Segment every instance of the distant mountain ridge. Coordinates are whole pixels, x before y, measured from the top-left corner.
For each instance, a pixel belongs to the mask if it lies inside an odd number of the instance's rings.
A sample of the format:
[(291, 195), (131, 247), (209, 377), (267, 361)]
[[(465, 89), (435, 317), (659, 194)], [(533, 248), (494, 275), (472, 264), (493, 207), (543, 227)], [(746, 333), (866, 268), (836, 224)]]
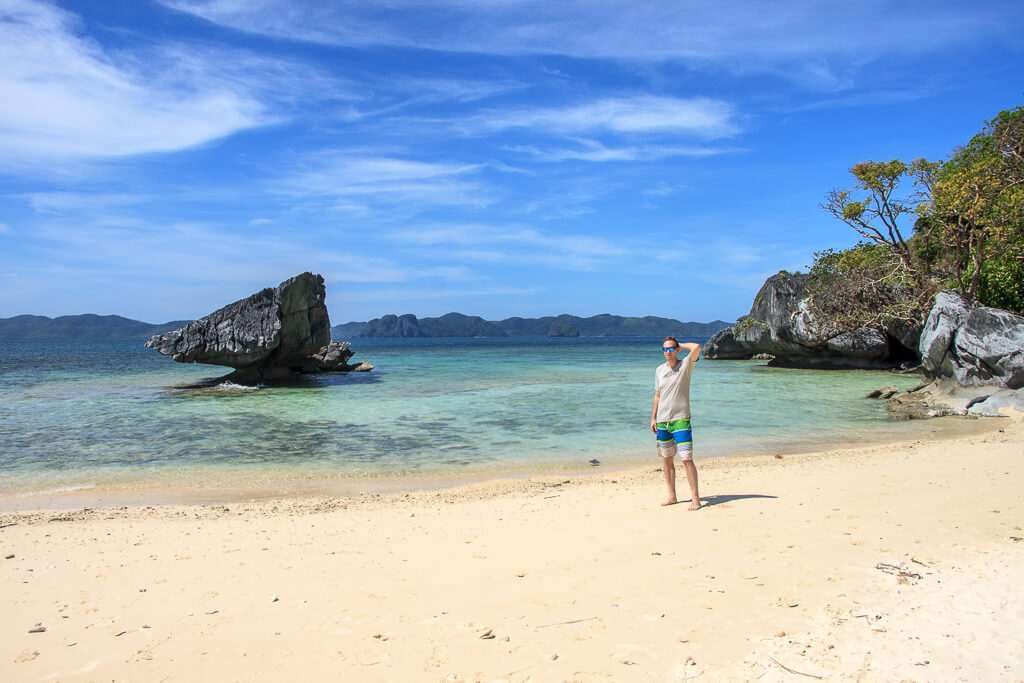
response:
[(47, 340), (70, 339), (93, 340), (145, 340), (155, 334), (162, 334), (181, 327), (191, 321), (175, 321), (159, 324), (151, 324), (113, 315), (102, 316), (94, 314), (84, 314), (50, 318), (45, 316), (21, 315), (9, 318), (0, 318), (0, 340)]
[[(440, 317), (418, 318), (414, 315), (388, 315), (365, 322), (350, 322), (331, 327), (332, 338), (341, 340), (357, 338), (390, 337), (501, 337), (649, 336), (672, 335), (683, 337), (710, 337), (732, 324), (719, 320), (706, 323), (686, 322), (653, 316), (627, 317), (604, 314), (583, 318), (566, 314), (536, 318), (513, 317), (498, 321), (489, 321), (477, 316), (469, 316), (453, 312)], [(45, 316), (23, 315), (0, 319), (0, 340), (52, 340), (69, 339), (92, 340), (148, 340), (151, 336), (171, 332), (192, 321), (184, 320), (155, 324), (138, 321), (115, 315), (82, 314), (50, 318)]]
[(332, 333), (336, 338), (425, 337), (522, 337), (526, 336), (553, 337), (647, 336), (671, 335), (689, 337), (709, 337), (732, 324), (719, 320), (706, 323), (688, 322), (654, 316), (630, 317), (602, 314), (584, 318), (567, 314), (537, 318), (514, 317), (496, 321), (488, 321), (476, 316), (468, 316), (453, 312), (437, 318), (418, 318), (413, 314), (383, 316), (363, 323), (352, 322), (332, 327)]

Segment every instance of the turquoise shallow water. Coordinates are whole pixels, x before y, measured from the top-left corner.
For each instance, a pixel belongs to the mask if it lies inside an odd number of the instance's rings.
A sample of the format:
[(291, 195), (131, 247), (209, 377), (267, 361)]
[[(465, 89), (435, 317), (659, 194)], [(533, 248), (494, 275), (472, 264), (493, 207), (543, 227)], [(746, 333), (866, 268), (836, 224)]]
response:
[[(656, 463), (649, 427), (654, 367), (661, 362), (660, 339), (355, 340), (356, 360), (370, 360), (378, 368), (370, 373), (315, 377), (302, 386), (247, 389), (196, 386), (227, 371), (218, 367), (178, 364), (135, 342), (0, 342), (0, 495), (144, 483), (186, 487), (231, 477), (252, 481), (389, 478), (586, 468), (593, 457), (608, 465)], [(773, 369), (751, 361), (701, 361), (694, 372), (692, 396), (695, 451), (700, 457), (816, 450), (832, 446), (919, 436), (927, 426), (889, 421), (881, 402), (862, 398), (867, 391), (888, 384), (913, 386), (917, 378), (882, 372), (831, 372)]]

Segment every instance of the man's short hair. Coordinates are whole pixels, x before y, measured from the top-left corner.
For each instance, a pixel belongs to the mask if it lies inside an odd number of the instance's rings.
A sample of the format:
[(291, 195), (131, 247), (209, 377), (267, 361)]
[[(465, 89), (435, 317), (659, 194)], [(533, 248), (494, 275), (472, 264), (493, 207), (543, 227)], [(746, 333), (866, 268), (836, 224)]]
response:
[(679, 341), (673, 336), (666, 336), (668, 337), (664, 338), (662, 343), (664, 346), (665, 342), (666, 342), (670, 341), (672, 342), (676, 345), (677, 349), (680, 345)]

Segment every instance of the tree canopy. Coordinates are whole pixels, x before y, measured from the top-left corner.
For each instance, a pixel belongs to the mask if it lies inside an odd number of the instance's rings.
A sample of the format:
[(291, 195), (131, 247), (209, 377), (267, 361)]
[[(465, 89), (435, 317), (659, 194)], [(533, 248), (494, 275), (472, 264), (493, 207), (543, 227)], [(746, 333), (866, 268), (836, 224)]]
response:
[(955, 287), (985, 304), (1024, 313), (1024, 106), (1001, 112), (966, 144), (953, 150), (948, 160), (934, 162), (923, 159), (861, 162), (852, 167), (853, 187), (829, 191), (821, 207), (854, 229), (863, 239), (855, 247), (840, 251), (829, 250), (816, 254), (810, 285), (812, 307), (835, 328), (858, 326), (885, 327), (894, 322), (923, 322), (936, 290)]

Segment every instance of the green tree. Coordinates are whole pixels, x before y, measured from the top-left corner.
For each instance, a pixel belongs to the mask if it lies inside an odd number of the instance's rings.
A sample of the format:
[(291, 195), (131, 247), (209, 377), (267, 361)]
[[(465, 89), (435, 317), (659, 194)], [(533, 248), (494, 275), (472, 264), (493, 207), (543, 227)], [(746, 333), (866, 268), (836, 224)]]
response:
[[(918, 159), (909, 164), (897, 159), (886, 162), (869, 161), (856, 164), (849, 170), (855, 179), (854, 189), (834, 190), (829, 192), (822, 207), (837, 218), (853, 228), (864, 238), (887, 249), (899, 262), (909, 275), (916, 279), (922, 276), (921, 265), (915, 258), (908, 241), (913, 232), (913, 220), (921, 215), (922, 208), (928, 204), (932, 179), (939, 164)], [(909, 181), (912, 187), (907, 192), (906, 185)]]
[(810, 305), (820, 320), (826, 335), (857, 327), (886, 328), (895, 322), (908, 323), (921, 322), (927, 314), (935, 290), (931, 273), (935, 258), (931, 223), (921, 218), (928, 203), (934, 174), (941, 164), (920, 159), (908, 163), (895, 159), (887, 162), (866, 161), (849, 169), (855, 181), (852, 189), (832, 190), (821, 206), (860, 234), (865, 239), (852, 248), (840, 251), (828, 250), (816, 254), (808, 287)]
[(947, 257), (956, 282), (969, 296), (996, 300), (1019, 310), (1022, 304), (1019, 283), (1015, 278), (1022, 270), (1021, 262), (1024, 257), (1024, 106), (1001, 112), (964, 146), (955, 150), (950, 160), (936, 170), (932, 179), (931, 202), (927, 207), (948, 251)]
[(954, 286), (985, 304), (1024, 313), (1024, 106), (1001, 112), (965, 145), (956, 149), (947, 162), (912, 161), (862, 162), (849, 169), (855, 181), (851, 189), (831, 190), (821, 207), (854, 229), (864, 239), (850, 250), (818, 252), (810, 273), (811, 305), (829, 331), (865, 326), (884, 328), (894, 321), (920, 322), (928, 312), (935, 291)]

